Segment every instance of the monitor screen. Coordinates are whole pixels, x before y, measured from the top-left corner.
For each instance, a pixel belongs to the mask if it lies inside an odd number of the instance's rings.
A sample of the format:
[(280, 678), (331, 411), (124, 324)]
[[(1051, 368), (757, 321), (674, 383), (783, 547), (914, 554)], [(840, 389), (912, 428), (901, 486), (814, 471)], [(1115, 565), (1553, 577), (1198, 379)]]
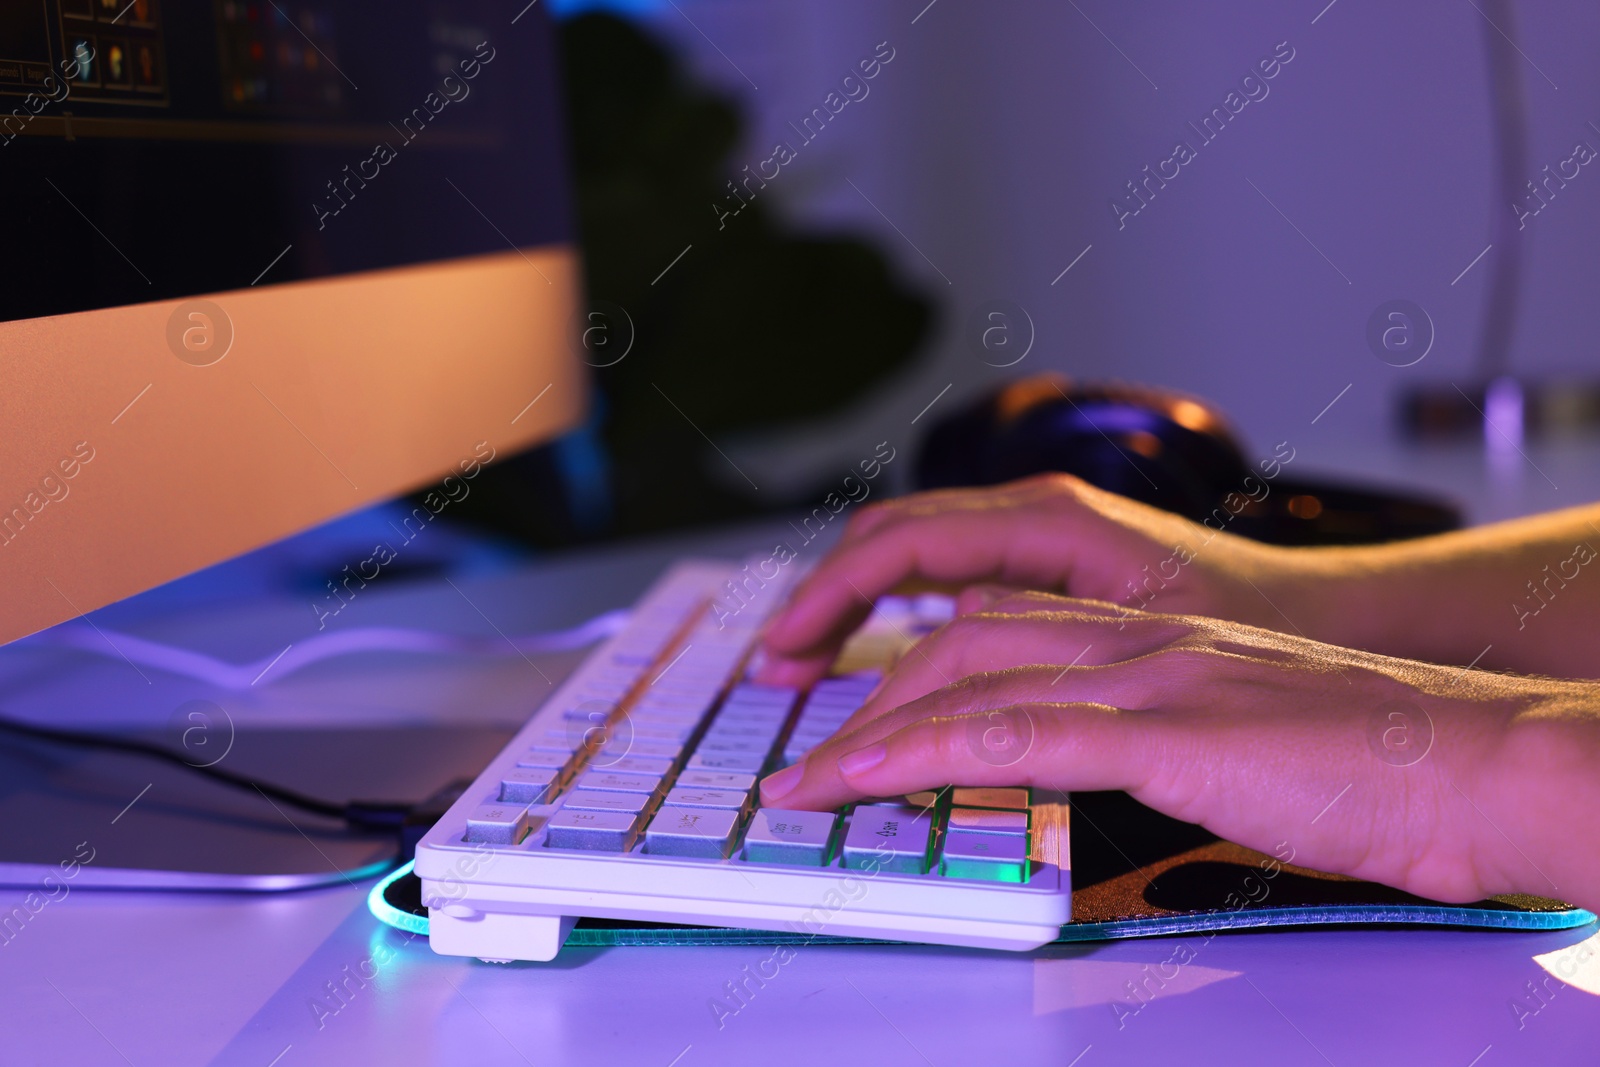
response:
[(0, 259), (0, 320), (24, 319), (569, 241), (573, 213), (564, 169), (552, 27), (534, 10), (513, 24), (506, 5), (472, 0), (15, 0), (0, 6), (0, 191), (9, 256)]
[(25, 635), (354, 509), (549, 438), (582, 418), (587, 386), (571, 337), (579, 284), (554, 31), (542, 6), (467, 0), (12, 0), (0, 6), (0, 203), (0, 354), (7, 384), (0, 398), (0, 642)]

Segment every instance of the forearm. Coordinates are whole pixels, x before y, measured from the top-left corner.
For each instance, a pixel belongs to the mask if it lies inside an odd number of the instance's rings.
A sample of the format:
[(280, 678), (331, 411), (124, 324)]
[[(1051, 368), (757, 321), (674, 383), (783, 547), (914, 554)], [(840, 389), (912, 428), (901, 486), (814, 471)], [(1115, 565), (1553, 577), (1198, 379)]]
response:
[(1414, 541), (1374, 547), (1297, 550), (1281, 591), (1285, 601), (1300, 607), (1308, 636), (1333, 643), (1406, 658), (1574, 678), (1600, 677), (1600, 559), (1600, 506), (1591, 505)]

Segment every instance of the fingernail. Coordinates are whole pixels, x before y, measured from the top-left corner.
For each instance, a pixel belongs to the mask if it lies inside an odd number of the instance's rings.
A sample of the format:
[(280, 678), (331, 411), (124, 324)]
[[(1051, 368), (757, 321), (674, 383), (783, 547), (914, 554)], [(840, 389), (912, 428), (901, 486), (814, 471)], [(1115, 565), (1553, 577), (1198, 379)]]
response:
[(848, 777), (861, 773), (883, 762), (887, 755), (887, 750), (884, 744), (878, 743), (845, 755), (838, 759), (837, 765), (841, 773)]
[(767, 802), (775, 801), (792, 791), (799, 782), (804, 772), (804, 765), (798, 763), (773, 774), (762, 780), (760, 788), (763, 800)]

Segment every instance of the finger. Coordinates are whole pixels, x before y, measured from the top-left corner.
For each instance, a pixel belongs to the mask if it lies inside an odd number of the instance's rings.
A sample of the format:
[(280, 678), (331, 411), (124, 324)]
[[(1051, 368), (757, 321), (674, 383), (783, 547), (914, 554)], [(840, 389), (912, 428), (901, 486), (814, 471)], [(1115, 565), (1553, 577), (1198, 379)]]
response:
[(1006, 514), (1034, 502), (1043, 489), (1039, 486), (1027, 486), (1002, 493), (968, 494), (942, 502), (881, 505), (869, 530), (840, 544), (797, 588), (786, 605), (773, 619), (764, 636), (766, 646), (776, 653), (792, 655), (809, 649), (836, 648), (866, 616), (873, 600), (913, 575), (946, 582), (968, 582), (994, 578), (1034, 587), (1059, 588), (1069, 568), (1072, 550), (1057, 528), (1006, 521)]
[[(798, 767), (827, 769), (842, 755), (869, 745), (910, 724), (932, 716), (979, 713), (985, 714), (1026, 704), (1083, 703), (1146, 710), (1193, 691), (1193, 662), (1187, 657), (1172, 657), (1172, 663), (1162, 664), (1159, 658), (1073, 670), (1063, 681), (1063, 672), (1054, 667), (1030, 667), (990, 674), (977, 674), (904, 704), (842, 727), (835, 735), (806, 754), (800, 764), (771, 776), (763, 786), (764, 795), (770, 793), (769, 802), (805, 772)], [(1006, 749), (1001, 735), (990, 733), (973, 740), (998, 753)], [(1227, 691), (1220, 681), (1213, 683), (1220, 695)]]
[[(1043, 665), (1046, 677), (1058, 683), (1070, 670), (1140, 659), (1194, 635), (1194, 626), (1176, 617), (1137, 613), (1126, 619), (1095, 604), (1096, 613), (1035, 611), (1027, 614), (979, 613), (959, 617), (920, 641), (904, 654), (885, 682), (841, 727), (841, 733), (850, 731), (894, 709), (969, 676)], [(1013, 699), (1060, 699), (1061, 690), (1051, 683), (1033, 696), (1015, 695)], [(1076, 606), (1077, 602), (1062, 598), (1048, 598), (1051, 604)], [(1117, 695), (1134, 700), (1142, 690), (1136, 688)], [(1028, 597), (1030, 603), (1045, 602)]]
[(835, 652), (825, 651), (808, 655), (785, 656), (767, 651), (760, 666), (754, 673), (754, 679), (758, 684), (805, 689), (827, 674), (837, 656)]
[[(1493, 835), (1467, 831), (1483, 817), (1455, 782), (1477, 765), (1462, 740), (1501, 721), (1464, 706), (1437, 717), (1436, 757), (1409, 765), (1403, 776), (1371, 749), (1368, 711), (1411, 687), (1378, 671), (1352, 677), (1352, 692), (1330, 688), (1320, 661), (1284, 666), (1217, 651), (1209, 663), (1197, 663), (1184, 648), (1149, 658), (1074, 672), (1075, 682), (1059, 701), (1028, 698), (1039, 669), (970, 678), (906, 705), (810, 753), (802, 762), (762, 781), (762, 803), (775, 808), (828, 811), (862, 796), (893, 796), (947, 785), (1034, 786), (1067, 791), (1121, 789), (1153, 809), (1201, 825), (1223, 838), (1284, 857), (1283, 846), (1303, 865), (1394, 885), (1435, 899), (1467, 901), (1523, 883), (1478, 869), (1478, 857), (1500, 848)], [(1118, 674), (1163, 679), (1140, 708), (1095, 695), (1095, 688)]]
[(993, 583), (981, 583), (968, 586), (959, 593), (955, 600), (955, 613), (959, 616), (987, 610), (995, 603), (1017, 595), (1026, 591), (1016, 587)]
[[(1029, 613), (1041, 610), (1071, 611), (1081, 615), (1099, 615), (1123, 620), (1148, 614), (1134, 609), (1101, 601), (1067, 597), (992, 583), (969, 586), (956, 600), (957, 617), (983, 612), (1013, 614)], [(762, 684), (804, 689), (824, 677), (837, 658), (838, 650), (826, 648), (818, 651), (787, 656), (764, 648), (760, 666), (754, 673), (754, 680)]]
[(985, 496), (993, 496), (996, 487), (957, 487), (947, 489), (929, 490), (867, 506), (856, 513), (848, 523), (839, 543), (843, 544), (863, 538), (887, 523), (898, 520), (908, 515), (925, 516), (940, 511), (969, 507)]
[[(1157, 614), (1106, 601), (1070, 596), (1035, 590), (1017, 590), (1004, 597), (992, 601), (987, 608), (989, 613), (1027, 614), (1043, 611), (1063, 611), (1084, 615), (1110, 616), (1119, 619)], [(1007, 588), (1000, 586), (988, 586), (996, 589)]]
[[(793, 784), (780, 781), (781, 772), (762, 783), (763, 804), (793, 810), (830, 810), (864, 796), (893, 796), (954, 784), (969, 786), (1020, 786), (1088, 790), (1136, 788), (1142, 784), (1152, 762), (1142, 717), (1103, 704), (1026, 704), (985, 711), (925, 716), (872, 740), (858, 739), (859, 745), (833, 758), (807, 759)], [(997, 729), (1006, 730), (1018, 743), (1000, 750), (985, 741)]]

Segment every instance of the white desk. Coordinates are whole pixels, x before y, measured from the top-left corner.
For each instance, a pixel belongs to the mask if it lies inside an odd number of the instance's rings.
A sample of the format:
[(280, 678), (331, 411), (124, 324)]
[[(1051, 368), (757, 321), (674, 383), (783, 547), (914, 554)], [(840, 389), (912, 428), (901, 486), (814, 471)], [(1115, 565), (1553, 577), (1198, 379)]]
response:
[[(1600, 955), (1579, 967), (1570, 987), (1553, 981), (1534, 959), (1595, 937), (1593, 928), (1542, 934), (1393, 930), (1282, 932), (1055, 947), (1024, 955), (914, 947), (805, 946), (720, 1027), (709, 1003), (774, 951), (760, 947), (568, 950), (555, 963), (496, 966), (437, 956), (368, 916), (365, 884), (276, 896), (176, 895), (77, 891), (42, 912), (0, 951), (0, 1063), (181, 1065), (210, 1063), (289, 1067), (313, 1064), (640, 1064), (652, 1067), (804, 1063), (1078, 1065), (1169, 1062), (1311, 1064), (1431, 1063), (1457, 1067), (1591, 1061), (1600, 1021)], [(374, 588), (340, 622), (415, 626), (482, 635), (548, 630), (628, 602), (677, 554), (730, 554), (765, 542), (763, 527), (580, 554), (501, 579)], [(410, 656), (370, 656), (318, 666), (224, 704), (245, 722), (518, 722), (545, 687), (518, 657), (461, 664)], [(298, 601), (255, 603), (175, 618), (141, 618), (133, 608), (103, 612), (102, 622), (242, 661), (306, 636), (310, 612)], [(14, 710), (51, 708), (87, 723), (107, 716), (85, 694), (115, 691), (120, 717), (161, 722), (191, 689), (157, 678), (148, 686), (112, 659), (63, 680), (3, 676)], [(1180, 939), (1196, 953), (1135, 1015), (1127, 986), (1171, 958)], [(331, 1016), (312, 1003), (376, 957), (379, 973)], [(570, 656), (538, 660), (547, 673), (572, 664)]]

